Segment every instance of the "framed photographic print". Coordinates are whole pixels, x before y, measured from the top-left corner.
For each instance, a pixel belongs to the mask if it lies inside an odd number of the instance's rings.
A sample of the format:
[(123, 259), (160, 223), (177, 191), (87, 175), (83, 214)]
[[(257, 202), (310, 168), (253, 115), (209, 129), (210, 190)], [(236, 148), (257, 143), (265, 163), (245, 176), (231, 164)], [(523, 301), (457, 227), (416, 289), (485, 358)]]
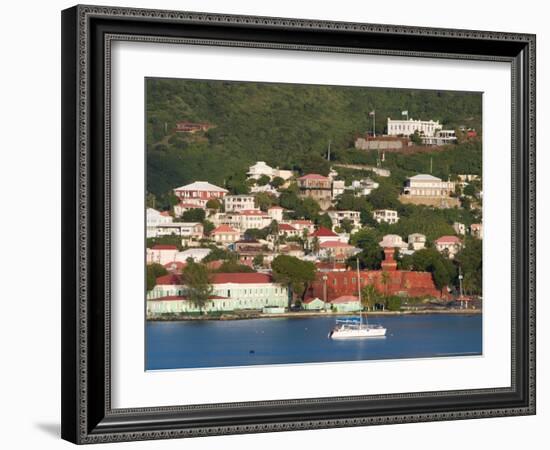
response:
[(62, 436), (75, 444), (535, 414), (535, 35), (88, 6), (76, 6), (62, 12), (63, 150)]

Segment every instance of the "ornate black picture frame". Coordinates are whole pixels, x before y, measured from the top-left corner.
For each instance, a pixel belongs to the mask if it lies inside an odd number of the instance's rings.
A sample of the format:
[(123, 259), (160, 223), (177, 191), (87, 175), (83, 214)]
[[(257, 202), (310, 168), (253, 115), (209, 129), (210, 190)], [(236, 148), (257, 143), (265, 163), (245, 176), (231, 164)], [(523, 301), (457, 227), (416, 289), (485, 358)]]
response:
[[(323, 428), (535, 414), (535, 35), (523, 34), (241, 16), (89, 6), (76, 6), (62, 12), (62, 366), (62, 437), (76, 444)], [(512, 311), (512, 360), (511, 387), (502, 388), (340, 397), (129, 409), (113, 409), (111, 405), (110, 300), (110, 53), (111, 43), (118, 40), (170, 43), (186, 42), (201, 45), (239, 46), (252, 48), (354, 53), (510, 62), (512, 69)]]

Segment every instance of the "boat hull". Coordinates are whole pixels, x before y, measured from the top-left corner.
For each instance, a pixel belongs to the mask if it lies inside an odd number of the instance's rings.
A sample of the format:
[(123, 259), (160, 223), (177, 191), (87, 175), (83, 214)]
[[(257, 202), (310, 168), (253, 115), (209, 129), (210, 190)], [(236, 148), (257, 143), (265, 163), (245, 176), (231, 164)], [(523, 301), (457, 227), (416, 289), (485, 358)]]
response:
[(368, 338), (385, 337), (386, 333), (386, 329), (381, 327), (379, 328), (370, 328), (347, 330), (335, 330), (330, 333), (329, 337), (332, 339), (359, 339)]

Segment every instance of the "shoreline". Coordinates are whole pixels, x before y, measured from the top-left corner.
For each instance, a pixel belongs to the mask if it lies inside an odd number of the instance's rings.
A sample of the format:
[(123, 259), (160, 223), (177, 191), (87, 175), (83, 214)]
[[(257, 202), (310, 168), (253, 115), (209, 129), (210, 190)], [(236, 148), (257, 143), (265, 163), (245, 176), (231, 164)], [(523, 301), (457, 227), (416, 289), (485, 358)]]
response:
[[(224, 314), (217, 316), (210, 316), (206, 315), (200, 316), (181, 316), (159, 317), (147, 317), (145, 321), (152, 322), (196, 321), (219, 321), (242, 320), (265, 319), (288, 318), (293, 318), (297, 319), (301, 318), (322, 317), (358, 316), (358, 312), (339, 312), (341, 313), (329, 312), (309, 311), (307, 312), (289, 312), (274, 314), (261, 313), (253, 314)], [(422, 310), (386, 311), (381, 311), (365, 312), (369, 316), (395, 316), (418, 315), (440, 314), (463, 315), (473, 315), (482, 314), (482, 309), (426, 309)]]

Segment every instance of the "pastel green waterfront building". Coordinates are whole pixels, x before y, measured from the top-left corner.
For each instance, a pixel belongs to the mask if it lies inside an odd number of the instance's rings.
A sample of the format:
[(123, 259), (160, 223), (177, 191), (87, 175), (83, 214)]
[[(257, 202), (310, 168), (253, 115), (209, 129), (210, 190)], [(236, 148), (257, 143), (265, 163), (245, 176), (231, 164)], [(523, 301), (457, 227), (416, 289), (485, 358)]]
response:
[[(267, 274), (255, 273), (219, 273), (212, 276), (212, 294), (202, 309), (205, 312), (228, 312), (242, 310), (259, 310), (273, 313), (284, 312), (288, 304), (288, 288), (272, 281), (271, 276)], [(187, 289), (178, 275), (165, 275), (157, 279), (156, 285), (147, 295), (147, 310), (148, 316), (170, 313), (192, 313), (199, 312), (199, 307), (186, 297)]]
[(336, 298), (325, 303), (324, 301), (316, 297), (305, 300), (303, 304), (303, 309), (309, 311), (324, 311), (322, 310), (337, 312), (356, 312), (361, 311), (362, 307), (358, 297), (348, 295)]
[(325, 304), (325, 302), (319, 298), (315, 297), (316, 298), (311, 298), (304, 301), (302, 306), (304, 310), (311, 311), (331, 310), (330, 309), (330, 304)]
[(361, 311), (362, 307), (358, 297), (353, 296), (349, 295), (344, 295), (330, 301), (332, 306), (332, 310), (338, 312), (356, 312)]

